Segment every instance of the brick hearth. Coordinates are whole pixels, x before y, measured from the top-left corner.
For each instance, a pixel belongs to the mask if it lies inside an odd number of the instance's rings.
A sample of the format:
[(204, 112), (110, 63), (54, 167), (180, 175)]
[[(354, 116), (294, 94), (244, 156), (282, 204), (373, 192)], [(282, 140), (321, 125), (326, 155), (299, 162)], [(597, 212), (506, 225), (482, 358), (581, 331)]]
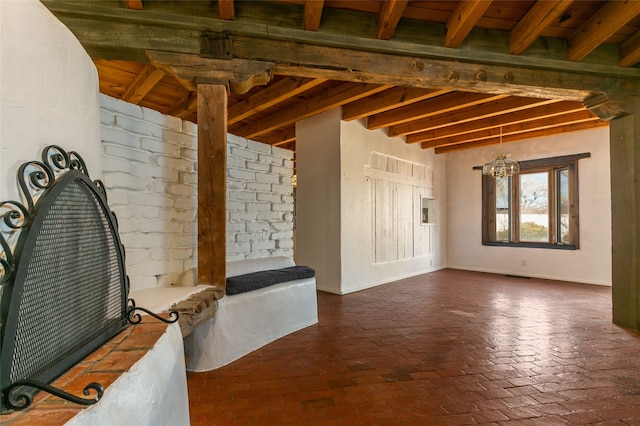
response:
[[(82, 392), (85, 386), (91, 382), (98, 382), (107, 390), (121, 375), (125, 373), (149, 351), (153, 348), (157, 341), (167, 330), (168, 325), (145, 315), (141, 324), (129, 326), (99, 349), (54, 381), (52, 385), (72, 394), (83, 397)], [(44, 392), (39, 392), (36, 396), (30, 408), (0, 417), (2, 424), (8, 426), (27, 426), (36, 425), (43, 426), (64, 424), (85, 408)]]

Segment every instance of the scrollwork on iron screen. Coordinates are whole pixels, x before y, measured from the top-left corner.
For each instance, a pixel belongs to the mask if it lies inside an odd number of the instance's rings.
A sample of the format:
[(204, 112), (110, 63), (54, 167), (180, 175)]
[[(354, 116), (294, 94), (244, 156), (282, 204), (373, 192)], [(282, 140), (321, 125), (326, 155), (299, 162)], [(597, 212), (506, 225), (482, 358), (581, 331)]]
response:
[[(8, 200), (0, 203), (0, 285), (7, 282), (15, 270), (14, 257), (15, 243), (19, 238), (22, 229), (30, 225), (35, 213), (35, 203), (55, 183), (56, 179), (71, 170), (78, 170), (89, 176), (85, 163), (79, 154), (73, 151), (68, 153), (58, 145), (51, 145), (44, 148), (42, 155), (42, 161), (31, 161), (23, 164), (18, 168), (17, 180), (23, 201)], [(100, 181), (94, 181), (95, 185), (106, 195), (104, 187)]]
[(101, 398), (104, 392), (103, 386), (98, 383), (94, 382), (89, 383), (83, 390), (84, 396), (89, 396), (91, 389), (95, 392), (96, 396), (92, 398), (84, 398), (76, 396), (40, 381), (27, 379), (17, 381), (13, 383), (5, 389), (6, 395), (5, 400), (6, 406), (14, 410), (22, 410), (26, 408), (31, 404), (32, 398), (31, 394), (27, 392), (19, 392), (26, 387), (36, 388), (40, 390), (45, 391), (61, 398), (74, 403), (87, 406), (97, 403)]
[(168, 320), (146, 309), (141, 307), (137, 307), (134, 299), (128, 299), (127, 316), (127, 320), (132, 324), (139, 324), (142, 320), (142, 316), (135, 311), (140, 311), (144, 312), (158, 320), (170, 324), (177, 322), (179, 318), (179, 313), (173, 310), (169, 311), (170, 317)]

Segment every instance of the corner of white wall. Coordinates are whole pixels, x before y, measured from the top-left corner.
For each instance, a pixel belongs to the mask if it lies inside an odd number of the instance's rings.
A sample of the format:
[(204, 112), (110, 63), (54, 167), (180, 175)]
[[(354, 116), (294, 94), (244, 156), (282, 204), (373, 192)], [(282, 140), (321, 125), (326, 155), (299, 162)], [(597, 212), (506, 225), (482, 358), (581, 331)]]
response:
[(295, 250), (296, 262), (312, 266), (316, 271), (316, 284), (318, 289), (339, 294), (341, 278), (340, 227), (340, 169), (341, 165), (340, 150), (340, 129), (341, 109), (337, 108), (296, 123), (296, 164), (298, 181), (296, 192), (296, 246)]
[(408, 145), (400, 138), (390, 138), (384, 131), (369, 131), (362, 120), (347, 122), (341, 121), (341, 109), (337, 108), (296, 123), (298, 184), (297, 193), (297, 216), (296, 261), (316, 268), (318, 289), (338, 294), (344, 294), (403, 278), (440, 269), (444, 260), (444, 226), (439, 225), (435, 245), (437, 254), (374, 264), (372, 259), (369, 190), (365, 174), (365, 166), (369, 164), (371, 153), (375, 151), (408, 162), (423, 164), (433, 172), (436, 192), (439, 196), (439, 217), (445, 218), (444, 169), (444, 158), (435, 156), (433, 150), (422, 150), (418, 145)]

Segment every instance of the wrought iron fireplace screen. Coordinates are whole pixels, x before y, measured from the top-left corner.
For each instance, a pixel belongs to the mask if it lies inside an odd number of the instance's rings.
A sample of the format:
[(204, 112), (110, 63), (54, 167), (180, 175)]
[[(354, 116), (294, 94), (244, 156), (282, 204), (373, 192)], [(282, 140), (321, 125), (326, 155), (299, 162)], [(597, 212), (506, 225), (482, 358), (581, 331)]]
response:
[(0, 257), (0, 370), (1, 412), (24, 408), (29, 405), (37, 389), (43, 389), (81, 404), (93, 404), (102, 396), (102, 387), (96, 383), (88, 384), (85, 395), (92, 389), (97, 393), (95, 398), (85, 399), (66, 394), (48, 384), (122, 330), (129, 321), (136, 322), (141, 318), (135, 313), (135, 303), (127, 300), (129, 286), (124, 264), (124, 250), (119, 239), (115, 216), (108, 208), (105, 191), (99, 181), (92, 182), (81, 158), (75, 153), (67, 153), (58, 146), (45, 147), (42, 162), (27, 162), (19, 169), (18, 180), (27, 205), (12, 201), (0, 204)]

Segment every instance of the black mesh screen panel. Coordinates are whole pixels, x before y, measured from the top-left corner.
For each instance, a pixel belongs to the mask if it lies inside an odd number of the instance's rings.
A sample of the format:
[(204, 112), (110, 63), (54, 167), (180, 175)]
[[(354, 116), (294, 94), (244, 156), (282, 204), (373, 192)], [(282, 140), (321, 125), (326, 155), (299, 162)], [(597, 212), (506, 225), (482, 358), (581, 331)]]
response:
[(120, 263), (119, 245), (110, 228), (109, 216), (95, 194), (83, 179), (75, 179), (63, 188), (46, 213), (39, 229), (31, 229), (38, 234), (29, 238), (34, 242), (25, 248), (29, 251), (21, 300), (17, 313), (14, 350), (9, 377), (11, 381), (26, 377), (38, 377), (59, 362), (97, 339), (108, 330), (118, 328), (122, 321), (124, 293), (123, 276)]

